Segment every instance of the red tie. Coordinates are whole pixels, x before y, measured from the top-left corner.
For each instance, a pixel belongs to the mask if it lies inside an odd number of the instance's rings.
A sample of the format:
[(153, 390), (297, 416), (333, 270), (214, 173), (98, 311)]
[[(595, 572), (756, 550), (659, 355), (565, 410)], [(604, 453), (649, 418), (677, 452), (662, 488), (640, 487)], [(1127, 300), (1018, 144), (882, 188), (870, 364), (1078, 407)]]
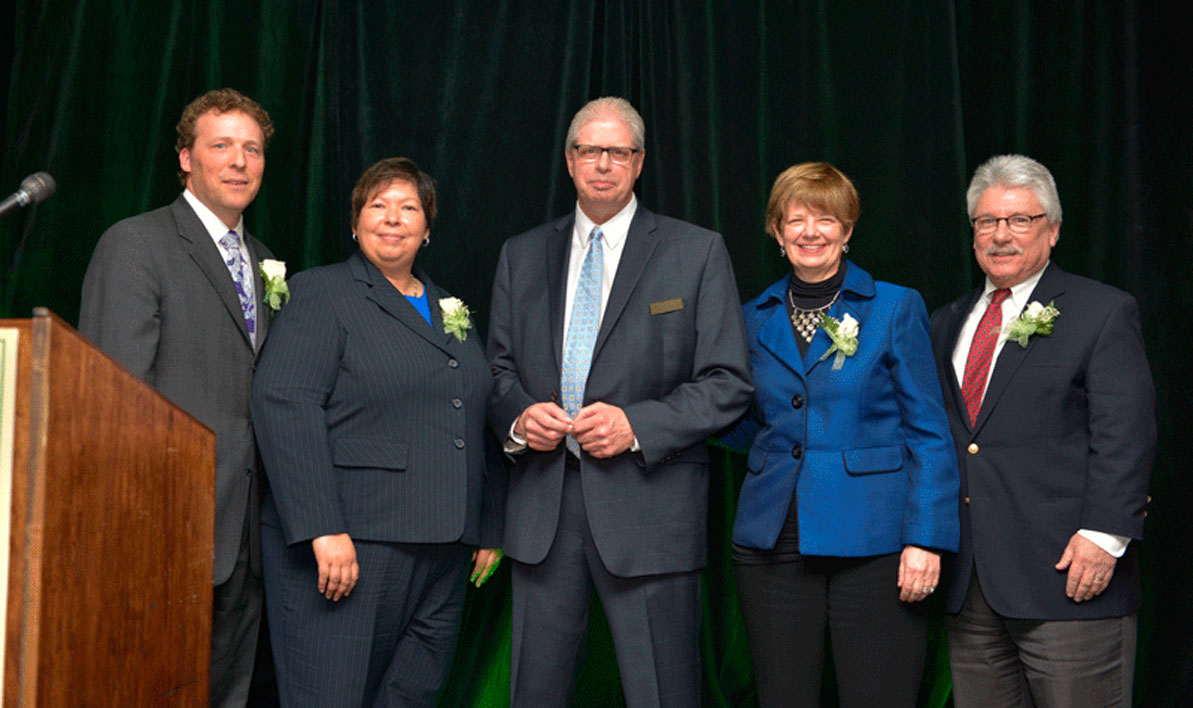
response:
[(980, 409), (994, 350), (1002, 324), (1002, 304), (1010, 294), (1010, 289), (1003, 288), (994, 291), (989, 305), (982, 317), (974, 334), (965, 365), (962, 387), (962, 393), (970, 419), (971, 425), (975, 425)]

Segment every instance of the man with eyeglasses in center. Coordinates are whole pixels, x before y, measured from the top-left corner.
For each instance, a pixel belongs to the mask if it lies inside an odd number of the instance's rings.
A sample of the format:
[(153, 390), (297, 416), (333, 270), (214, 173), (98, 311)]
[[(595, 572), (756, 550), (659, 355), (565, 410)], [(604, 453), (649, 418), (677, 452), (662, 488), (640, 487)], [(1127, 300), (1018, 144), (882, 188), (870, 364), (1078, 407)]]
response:
[(733, 423), (747, 408), (752, 392), (738, 292), (726, 249), (719, 234), (647, 211), (634, 197), (633, 186), (644, 165), (644, 124), (636, 110), (622, 98), (600, 98), (584, 106), (571, 121), (564, 156), (578, 194), (575, 212), (508, 240), (502, 249), (495, 277), (488, 345), (495, 382), (489, 418), (515, 462), (509, 478), (504, 550), (513, 561), (511, 701), (513, 708), (561, 708), (575, 704), (576, 675), (587, 631), (590, 591), (594, 587), (610, 626), (628, 708), (700, 706), (700, 570), (706, 562), (708, 462), (705, 438)]
[(1141, 598), (1136, 541), (1142, 537), (1148, 486), (1155, 445), (1154, 394), (1135, 299), (1123, 291), (1061, 270), (1049, 257), (1059, 238), (1061, 208), (1053, 176), (1042, 164), (1018, 154), (991, 158), (976, 170), (967, 193), (976, 260), (986, 276), (984, 285), (932, 314), (931, 337), (960, 468), (960, 550), (942, 569), (941, 595), (944, 602), (955, 705), (959, 708), (1130, 706), (1136, 647), (1136, 614)]

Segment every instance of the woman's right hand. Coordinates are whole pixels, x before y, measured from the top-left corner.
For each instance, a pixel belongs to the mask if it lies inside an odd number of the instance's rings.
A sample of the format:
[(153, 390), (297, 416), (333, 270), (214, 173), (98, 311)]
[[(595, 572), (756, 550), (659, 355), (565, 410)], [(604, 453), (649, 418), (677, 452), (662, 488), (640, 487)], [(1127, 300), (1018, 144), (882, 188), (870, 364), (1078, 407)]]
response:
[(311, 544), (318, 567), (318, 592), (330, 600), (335, 601), (348, 596), (359, 579), (359, 570), (353, 542), (347, 533), (320, 536), (313, 539)]

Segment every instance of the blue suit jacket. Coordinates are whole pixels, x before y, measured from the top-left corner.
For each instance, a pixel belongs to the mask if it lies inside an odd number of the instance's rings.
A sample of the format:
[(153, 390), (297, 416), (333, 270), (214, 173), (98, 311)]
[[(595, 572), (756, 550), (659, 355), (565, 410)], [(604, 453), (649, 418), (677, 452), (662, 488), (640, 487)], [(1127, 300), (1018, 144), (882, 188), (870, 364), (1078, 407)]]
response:
[(1007, 341), (997, 357), (975, 426), (970, 423), (952, 362), (961, 326), (982, 291), (973, 291), (932, 314), (932, 336), (962, 476), (960, 552), (942, 567), (942, 594), (947, 612), (958, 612), (975, 569), (987, 603), (1001, 616), (1037, 620), (1075, 620), (1123, 616), (1139, 608), (1141, 597), (1136, 543), (1130, 543), (1105, 591), (1088, 601), (1075, 603), (1064, 594), (1068, 574), (1054, 569), (1072, 535), (1083, 528), (1141, 539), (1156, 436), (1153, 386), (1134, 298), (1118, 289), (1067, 273), (1050, 263), (1029, 298), (1042, 304), (1053, 302), (1060, 313), (1049, 336), (1032, 335), (1026, 348)]
[(437, 300), (447, 295), (419, 271), (431, 308), (431, 326), (359, 251), (344, 263), (303, 271), (290, 281), (292, 298), (279, 312), (261, 355), (253, 387), (253, 417), (270, 490), (262, 511), (262, 523), (280, 524), (287, 545), (346, 531), (353, 539), (413, 543), (463, 542), (488, 547), (500, 546), (499, 511), (504, 477), (487, 469), (485, 415), (492, 379), (476, 332), (462, 342), (444, 331)]
[(741, 490), (733, 535), (736, 545), (764, 549), (774, 548), (795, 492), (802, 555), (867, 556), (897, 552), (906, 544), (953, 551), (958, 544), (958, 471), (929, 342), (927, 311), (917, 291), (875, 280), (850, 261), (839, 296), (828, 314), (839, 320), (848, 312), (859, 322), (858, 349), (837, 371), (832, 370), (834, 354), (821, 361), (832, 340), (819, 328), (804, 357), (800, 355), (784, 303), (788, 280), (785, 276), (743, 307), (756, 389), (754, 410), (725, 441), (733, 446), (749, 446), (748, 471)]
[[(694, 570), (705, 565), (708, 475), (707, 437), (731, 425), (748, 406), (751, 385), (735, 280), (721, 236), (684, 222), (654, 214), (639, 205), (631, 224), (598, 335), (585, 392), (585, 404), (600, 401), (622, 407), (641, 445), (641, 453), (626, 452), (605, 460), (582, 455), (581, 476), (587, 515), (595, 545), (606, 567), (616, 575), (629, 576)], [(502, 248), (494, 283), (488, 348), (496, 381), (490, 422), (503, 439), (516, 417), (534, 402), (558, 400), (567, 268), (574, 214), (510, 239)], [(545, 557), (555, 537), (563, 486), (565, 448), (562, 444), (552, 451), (520, 453), (510, 474), (504, 551), (521, 562), (538, 563)]]

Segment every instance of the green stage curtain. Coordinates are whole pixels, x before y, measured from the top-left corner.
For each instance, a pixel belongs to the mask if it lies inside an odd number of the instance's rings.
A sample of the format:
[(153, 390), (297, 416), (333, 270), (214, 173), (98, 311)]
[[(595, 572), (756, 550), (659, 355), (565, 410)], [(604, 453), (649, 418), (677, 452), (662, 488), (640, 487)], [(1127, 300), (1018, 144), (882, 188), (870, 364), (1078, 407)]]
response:
[[(1193, 485), (1181, 470), (1191, 454), (1187, 324), (1193, 319), (1193, 291), (1185, 285), (1193, 251), (1191, 81), (1185, 13), (1177, 3), (899, 0), (785, 2), (756, 0), (432, 0), (335, 2), (331, 0), (19, 0), (0, 11), (0, 60), (4, 60), (0, 192), (11, 193), (25, 175), (43, 168), (58, 178), (57, 196), (0, 222), (1, 316), (24, 317), (41, 304), (74, 321), (83, 273), (100, 233), (121, 218), (169, 203), (179, 192), (173, 128), (184, 105), (206, 89), (234, 86), (262, 102), (276, 122), (263, 189), (245, 217), (249, 228), (295, 271), (343, 259), (351, 250), (348, 197), (356, 176), (382, 156), (409, 155), (437, 178), (442, 207), (420, 265), (476, 310), (483, 334), (495, 260), (502, 240), (573, 208), (574, 193), (564, 165), (562, 143), (570, 117), (588, 98), (616, 93), (634, 102), (647, 121), (646, 162), (637, 192), (648, 208), (719, 230), (728, 243), (744, 301), (788, 270), (761, 223), (770, 183), (783, 168), (799, 161), (830, 160), (856, 182), (863, 204), (850, 256), (877, 277), (917, 288), (934, 309), (981, 282), (971, 254), (963, 193), (973, 168), (993, 154), (1022, 151), (1044, 162), (1056, 176), (1066, 217), (1054, 258), (1066, 269), (1123, 287), (1138, 297), (1158, 394), (1160, 438), (1143, 559), (1145, 591), (1136, 686), (1137, 706), (1184, 705), (1193, 679), (1193, 569), (1183, 560)], [(705, 706), (754, 706), (750, 664), (729, 558), (728, 536), (745, 462), (738, 455), (714, 449), (703, 638)], [(509, 570), (503, 567), (483, 589), (471, 592), (460, 648), (442, 706), (505, 706), (509, 679)], [(582, 707), (623, 705), (608, 630), (595, 604), (588, 650), (579, 680)], [(922, 705), (949, 705), (949, 681), (941, 623), (933, 631)]]

